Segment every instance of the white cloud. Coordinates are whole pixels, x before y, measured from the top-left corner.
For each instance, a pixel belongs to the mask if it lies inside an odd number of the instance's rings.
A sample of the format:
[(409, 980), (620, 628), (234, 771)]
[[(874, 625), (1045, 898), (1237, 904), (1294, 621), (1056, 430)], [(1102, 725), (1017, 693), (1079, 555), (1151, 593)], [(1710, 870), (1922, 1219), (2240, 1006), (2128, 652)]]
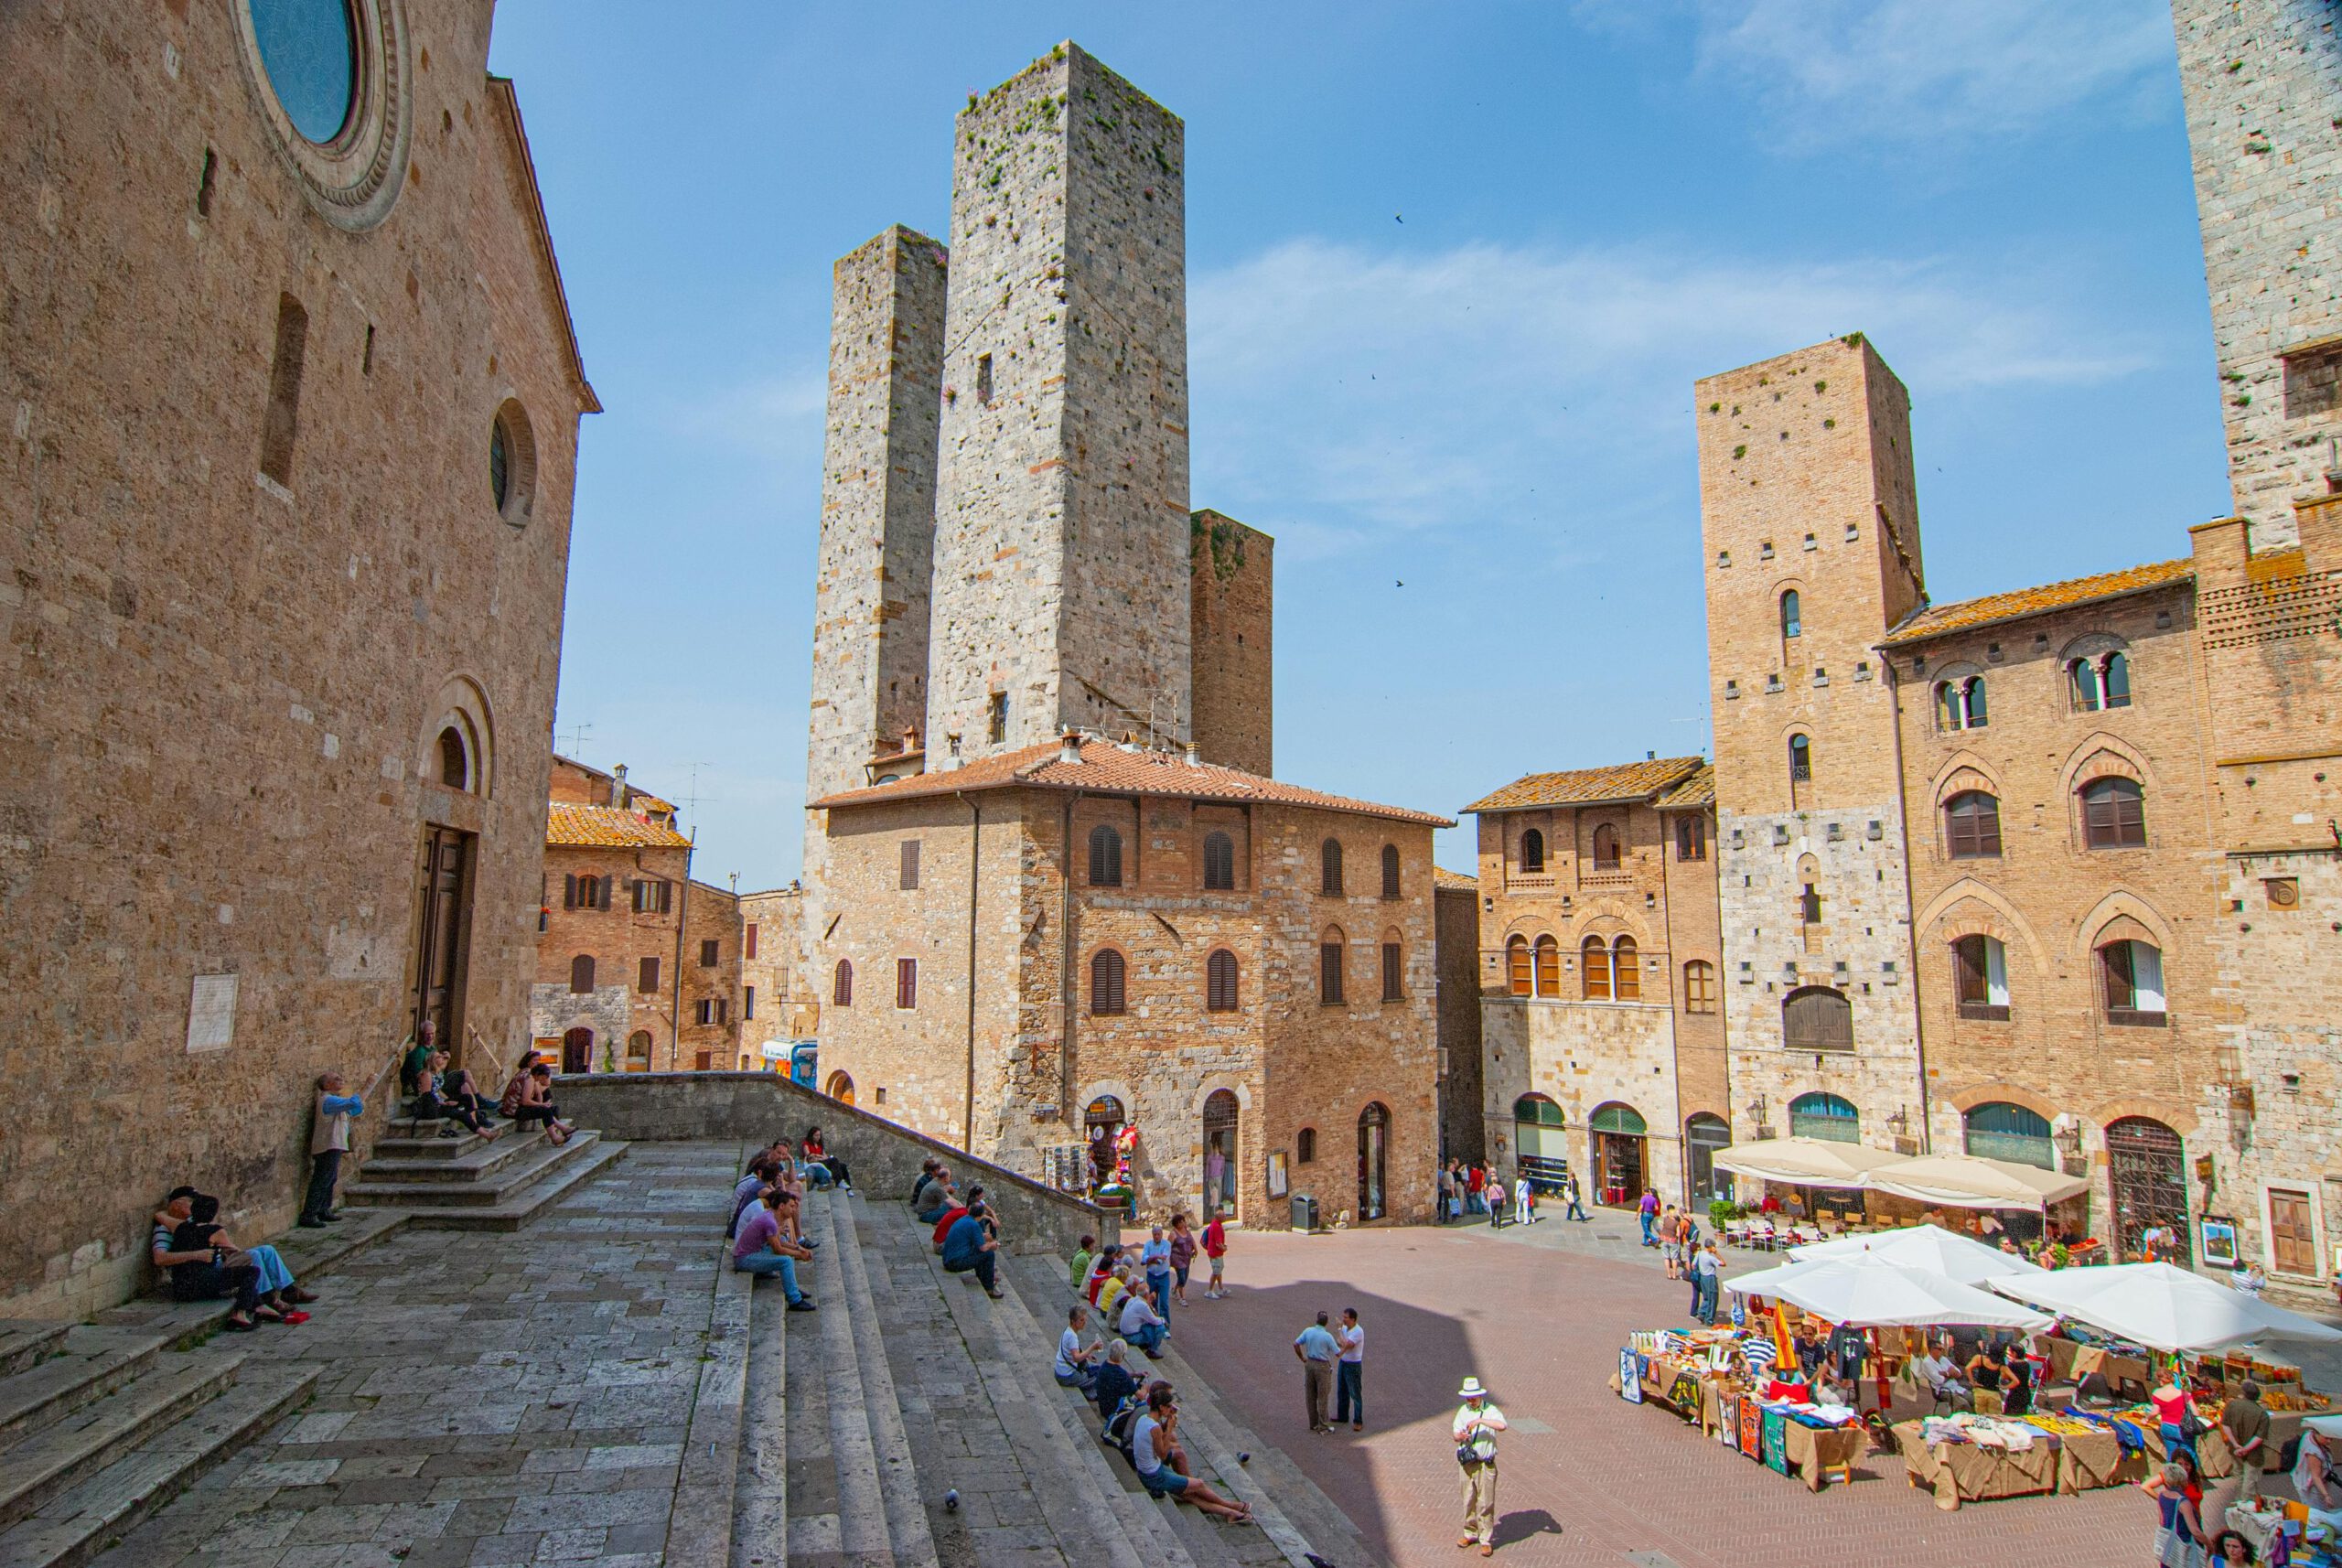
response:
[(1801, 150), (1860, 150), (1862, 139), (1907, 143), (2028, 131), (2084, 107), (2145, 112), (2175, 50), (2166, 0), (1688, 0), (1694, 21), (1696, 70), (1703, 75), (1733, 79), (1755, 92), (1780, 139)]
[(2052, 293), (2049, 270), (2012, 261), (2001, 277), (1960, 276), (1928, 260), (1862, 259), (1826, 265), (1617, 247), (1551, 252), (1479, 244), (1425, 255), (1401, 255), (1300, 240), (1190, 283), (1197, 504), (1253, 510), (1304, 555), (1345, 553), (1381, 534), (1433, 527), (1633, 513), (1656, 495), (1679, 496), (1691, 463), (1693, 380), (1853, 330), (1865, 331), (1922, 398), (1950, 398), (1991, 389), (2101, 384), (2153, 363), (2155, 345)]

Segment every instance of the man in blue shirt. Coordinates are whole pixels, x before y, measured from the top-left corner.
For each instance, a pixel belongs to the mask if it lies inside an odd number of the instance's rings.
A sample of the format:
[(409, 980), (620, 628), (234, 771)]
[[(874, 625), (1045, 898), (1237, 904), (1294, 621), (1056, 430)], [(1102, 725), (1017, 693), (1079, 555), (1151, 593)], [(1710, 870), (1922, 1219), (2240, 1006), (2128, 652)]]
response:
[(997, 1300), (1003, 1296), (996, 1285), (996, 1240), (988, 1223), (988, 1209), (979, 1199), (953, 1224), (944, 1238), (943, 1266), (948, 1273), (973, 1273), (989, 1295)]
[(1326, 1414), (1327, 1394), (1339, 1347), (1327, 1326), (1330, 1315), (1320, 1310), (1314, 1324), (1305, 1328), (1294, 1343), (1295, 1356), (1305, 1365), (1305, 1397), (1312, 1433), (1331, 1432)]
[(328, 1072), (318, 1077), (310, 1149), (312, 1160), (311, 1176), (298, 1223), (305, 1228), (318, 1228), (339, 1220), (341, 1217), (333, 1205), (341, 1162), (350, 1148), (350, 1122), (365, 1112), (362, 1097), (347, 1093), (344, 1081), (339, 1074)]

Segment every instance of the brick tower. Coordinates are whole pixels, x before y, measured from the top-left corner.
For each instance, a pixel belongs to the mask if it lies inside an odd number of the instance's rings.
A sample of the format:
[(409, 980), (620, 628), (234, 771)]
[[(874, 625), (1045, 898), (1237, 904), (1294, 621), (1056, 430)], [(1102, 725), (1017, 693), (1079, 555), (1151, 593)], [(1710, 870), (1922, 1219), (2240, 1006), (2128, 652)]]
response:
[(1181, 122), (1077, 47), (1066, 43), (958, 117), (938, 479), (927, 728), (930, 768), (942, 765), (953, 736), (968, 757), (1049, 739), (1066, 725), (1185, 739), (1190, 717), (1190, 544)]
[(2335, 5), (2318, 0), (2175, 0), (2173, 8), (2229, 441), (2234, 510), (2246, 520), (2256, 549), (2289, 543), (2296, 537), (2294, 502), (2342, 488), (2328, 481), (2342, 460), (2342, 241), (2333, 219), (2342, 208), (2342, 139), (2336, 133), (2334, 107), (2342, 97), (2342, 52)]
[(1897, 1116), (1915, 1137), (1924, 1123), (1910, 972), (1909, 900), (1893, 684), (1873, 644), (1924, 601), (1906, 388), (1858, 334), (1702, 381), (1696, 393), (1714, 736), (1725, 1002), (1736, 1139), (1791, 1131), (1789, 1105), (1803, 1095), (1829, 1095), (1855, 1108), (1863, 1143), (1895, 1147)]

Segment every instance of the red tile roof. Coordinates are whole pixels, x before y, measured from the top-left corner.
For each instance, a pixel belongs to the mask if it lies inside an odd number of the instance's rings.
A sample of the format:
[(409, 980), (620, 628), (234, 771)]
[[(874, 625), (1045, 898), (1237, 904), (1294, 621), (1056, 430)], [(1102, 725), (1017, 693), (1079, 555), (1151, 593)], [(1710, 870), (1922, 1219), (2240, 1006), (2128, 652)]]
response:
[(2128, 596), (2193, 580), (2193, 559), (2183, 558), (2059, 582), (1924, 609), (1907, 618), (1883, 639), (1881, 646), (1902, 646), (1960, 630)]
[(555, 802), (550, 806), (546, 840), (547, 847), (584, 847), (614, 848), (657, 847), (690, 848), (692, 841), (667, 826), (656, 823), (632, 811), (616, 807)]
[(1478, 884), (1475, 875), (1455, 872), (1434, 865), (1434, 888), (1440, 890), (1477, 891)]
[(1207, 762), (1191, 766), (1179, 757), (1156, 751), (1127, 751), (1113, 743), (1092, 739), (1082, 742), (1079, 764), (1062, 761), (1058, 742), (1033, 746), (972, 760), (956, 769), (924, 773), (883, 785), (842, 792), (811, 802), (812, 807), (830, 810), (987, 789), (1026, 788), (1174, 797), (1200, 800), (1286, 804), (1442, 827), (1455, 825), (1443, 816), (1324, 793)]
[(1663, 809), (1713, 808), (1716, 800), (1715, 773), (1713, 765), (1705, 765), (1668, 791), (1657, 803)]
[(1678, 786), (1706, 766), (1703, 757), (1693, 757), (1652, 759), (1608, 767), (1528, 775), (1464, 808), (1474, 812), (1566, 805), (1584, 805), (1648, 800)]

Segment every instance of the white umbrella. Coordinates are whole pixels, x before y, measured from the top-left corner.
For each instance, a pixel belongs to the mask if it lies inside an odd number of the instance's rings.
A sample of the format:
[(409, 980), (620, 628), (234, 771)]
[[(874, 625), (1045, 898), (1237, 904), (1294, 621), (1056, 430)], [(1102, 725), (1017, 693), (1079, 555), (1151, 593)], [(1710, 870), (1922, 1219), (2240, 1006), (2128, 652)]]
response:
[(1896, 1162), (1898, 1156), (1858, 1144), (1794, 1136), (1731, 1144), (1714, 1153), (1714, 1167), (1772, 1182), (1839, 1188), (1856, 1188), (1865, 1186), (1867, 1172)]
[(2202, 1352), (2247, 1344), (2268, 1337), (2342, 1342), (2342, 1333), (2313, 1319), (2271, 1305), (2198, 1274), (2161, 1262), (2081, 1267), (1999, 1278), (1989, 1282), (1992, 1290), (2090, 1325), (2131, 1342), (2169, 1352)]
[(1800, 1262), (1867, 1256), (1924, 1269), (1968, 1285), (1979, 1286), (1996, 1277), (2041, 1274), (2047, 1273), (2020, 1258), (1963, 1235), (1932, 1225), (1921, 1225), (1791, 1247), (1790, 1256)]
[(1967, 1208), (2045, 1209), (2047, 1205), (2087, 1189), (2088, 1180), (2027, 1165), (1966, 1155), (1943, 1154), (1899, 1160), (1872, 1171), (1868, 1187), (1925, 1202)]
[(1784, 1301), (1838, 1324), (1864, 1326), (1965, 1325), (2037, 1330), (2050, 1326), (2050, 1317), (1939, 1273), (1871, 1255), (1855, 1256), (1788, 1264), (1723, 1283), (1724, 1290)]

